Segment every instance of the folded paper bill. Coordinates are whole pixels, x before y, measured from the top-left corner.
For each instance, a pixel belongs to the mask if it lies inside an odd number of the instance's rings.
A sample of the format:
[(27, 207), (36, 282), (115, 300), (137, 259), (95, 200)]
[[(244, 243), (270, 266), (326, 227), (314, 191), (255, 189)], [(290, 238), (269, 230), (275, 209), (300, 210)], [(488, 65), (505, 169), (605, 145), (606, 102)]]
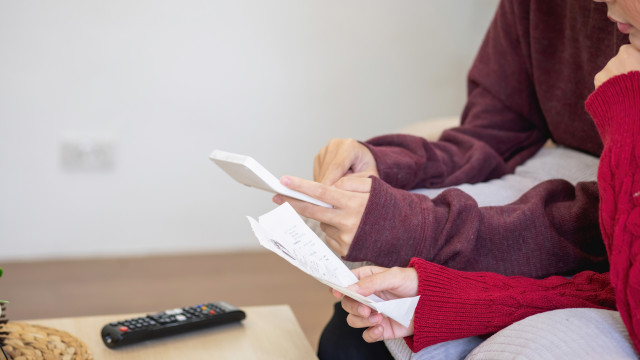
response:
[(327, 285), (389, 317), (406, 327), (410, 324), (419, 296), (386, 301), (374, 295), (365, 297), (347, 288), (359, 280), (347, 267), (326, 245), (304, 222), (289, 204), (286, 203), (259, 217), (258, 222), (249, 216), (248, 219), (255, 234), (262, 246), (274, 252), (301, 270)]

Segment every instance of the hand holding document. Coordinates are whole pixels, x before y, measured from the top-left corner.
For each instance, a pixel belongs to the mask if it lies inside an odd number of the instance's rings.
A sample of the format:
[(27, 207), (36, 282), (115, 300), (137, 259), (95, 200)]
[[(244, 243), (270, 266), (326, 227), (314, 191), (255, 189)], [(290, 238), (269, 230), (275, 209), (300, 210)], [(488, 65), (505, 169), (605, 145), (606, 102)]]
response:
[(239, 182), (248, 186), (257, 188), (279, 194), (281, 194), (317, 205), (329, 208), (333, 206), (313, 198), (308, 195), (290, 189), (281, 184), (280, 181), (258, 162), (249, 156), (225, 152), (220, 150), (214, 150), (209, 157), (213, 161), (233, 178)]
[(359, 280), (346, 266), (306, 224), (289, 204), (286, 203), (259, 217), (258, 221), (248, 217), (251, 226), (261, 245), (277, 254), (301, 270), (315, 278), (319, 281), (365, 305), (370, 307), (408, 328), (418, 302), (419, 296), (386, 301), (374, 295), (365, 297), (347, 288)]

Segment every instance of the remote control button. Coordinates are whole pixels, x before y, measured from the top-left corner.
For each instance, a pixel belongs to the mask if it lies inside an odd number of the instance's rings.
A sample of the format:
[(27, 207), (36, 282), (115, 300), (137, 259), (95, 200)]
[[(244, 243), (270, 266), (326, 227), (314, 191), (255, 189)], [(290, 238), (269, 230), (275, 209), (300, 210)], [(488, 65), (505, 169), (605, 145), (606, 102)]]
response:
[(122, 326), (118, 329), (122, 332), (125, 332), (129, 330), (130, 329), (126, 326)]

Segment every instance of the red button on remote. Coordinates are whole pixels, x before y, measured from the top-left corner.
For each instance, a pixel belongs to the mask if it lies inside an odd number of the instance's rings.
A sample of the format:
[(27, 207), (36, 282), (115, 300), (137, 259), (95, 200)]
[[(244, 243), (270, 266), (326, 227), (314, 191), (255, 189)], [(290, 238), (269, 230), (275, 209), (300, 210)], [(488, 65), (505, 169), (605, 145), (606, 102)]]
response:
[(130, 329), (126, 326), (121, 326), (119, 330), (122, 332), (125, 332), (129, 330)]

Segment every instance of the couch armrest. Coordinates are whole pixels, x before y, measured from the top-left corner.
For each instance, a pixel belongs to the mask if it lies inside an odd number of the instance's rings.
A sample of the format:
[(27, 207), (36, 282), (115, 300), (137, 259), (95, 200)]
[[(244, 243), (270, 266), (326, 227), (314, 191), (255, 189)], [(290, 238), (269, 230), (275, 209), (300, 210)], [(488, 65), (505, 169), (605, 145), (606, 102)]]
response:
[[(444, 130), (455, 127), (459, 125), (459, 117), (445, 117), (443, 118), (436, 118), (411, 124), (399, 129), (399, 133), (407, 134), (424, 137), (426, 139), (430, 141), (437, 141)], [(544, 144), (544, 147), (549, 148), (556, 147), (555, 143), (550, 139)]]

